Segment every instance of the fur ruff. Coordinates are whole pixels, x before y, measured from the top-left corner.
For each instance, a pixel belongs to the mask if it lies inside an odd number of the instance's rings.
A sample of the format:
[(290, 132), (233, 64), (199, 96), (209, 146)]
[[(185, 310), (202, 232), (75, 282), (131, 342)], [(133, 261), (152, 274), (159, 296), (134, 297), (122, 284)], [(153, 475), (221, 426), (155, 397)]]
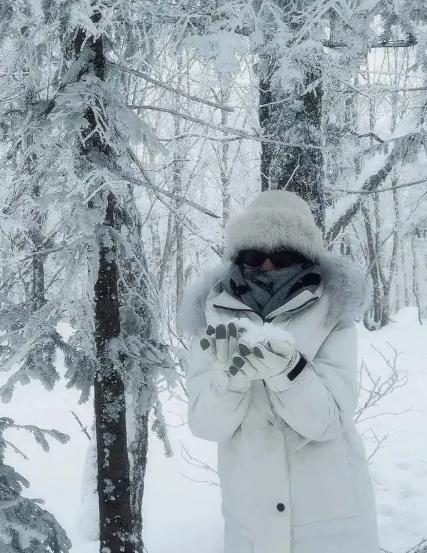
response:
[[(363, 275), (357, 266), (344, 257), (327, 252), (316, 256), (321, 268), (325, 292), (329, 299), (328, 321), (335, 323), (344, 319), (359, 320), (366, 308), (369, 296)], [(180, 330), (191, 335), (201, 333), (206, 328), (205, 305), (207, 297), (212, 287), (223, 278), (231, 263), (227, 262), (215, 267), (203, 275), (185, 290), (178, 314), (178, 323)]]

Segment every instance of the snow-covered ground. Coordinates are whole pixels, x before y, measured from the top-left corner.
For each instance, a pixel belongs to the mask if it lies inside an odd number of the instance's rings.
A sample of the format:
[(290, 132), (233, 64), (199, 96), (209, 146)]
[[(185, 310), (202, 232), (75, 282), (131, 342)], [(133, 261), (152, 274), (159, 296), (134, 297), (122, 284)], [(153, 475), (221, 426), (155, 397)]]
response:
[(377, 409), (377, 413), (387, 412), (392, 413), (369, 421), (379, 437), (388, 436), (382, 448), (378, 451), (371, 466), (371, 471), (376, 488), (379, 523), (382, 545), (385, 549), (400, 553), (417, 543), (422, 537), (427, 538), (427, 403), (426, 399), (427, 385), (427, 320), (422, 327), (417, 321), (415, 309), (408, 308), (401, 311), (395, 318), (395, 322), (374, 333), (370, 333), (362, 328), (360, 332), (360, 343), (362, 355), (373, 370), (384, 366), (378, 354), (373, 350), (372, 345), (390, 356), (390, 344), (399, 352), (398, 369), (408, 373), (408, 383), (383, 400)]
[[(408, 373), (408, 383), (383, 400), (371, 413), (375, 417), (361, 425), (361, 432), (371, 426), (380, 438), (387, 435), (371, 466), (377, 494), (378, 513), (382, 547), (395, 553), (402, 553), (427, 535), (427, 383), (427, 321), (424, 327), (417, 322), (415, 308), (401, 310), (393, 323), (373, 334), (360, 327), (361, 354), (375, 376), (387, 372), (383, 360), (373, 346), (389, 356), (390, 344), (399, 351), (398, 368)], [(28, 495), (44, 498), (46, 507), (54, 513), (73, 541), (73, 553), (97, 553), (96, 532), (96, 501), (86, 467), (90, 465), (89, 441), (80, 430), (71, 413), (73, 409), (85, 424), (91, 425), (91, 404), (78, 405), (78, 394), (65, 388), (61, 381), (54, 392), (46, 392), (37, 383), (18, 389), (11, 403), (0, 407), (1, 415), (13, 417), (17, 422), (56, 428), (69, 434), (72, 440), (66, 445), (53, 443), (50, 453), (44, 453), (25, 433), (10, 431), (8, 437), (29, 456), (29, 462), (11, 451), (7, 459), (32, 482)], [(211, 466), (215, 464), (216, 446), (193, 437), (185, 424), (186, 404), (164, 398), (164, 410), (170, 425), (170, 437), (176, 454), (171, 458), (164, 458), (162, 444), (152, 437), (146, 485), (144, 518), (146, 543), (149, 553), (169, 553), (172, 548), (179, 553), (222, 553), (222, 524), (220, 512), (220, 495), (214, 472), (194, 466), (188, 455)], [(377, 418), (382, 411), (389, 413)], [(367, 442), (368, 451), (373, 443)]]

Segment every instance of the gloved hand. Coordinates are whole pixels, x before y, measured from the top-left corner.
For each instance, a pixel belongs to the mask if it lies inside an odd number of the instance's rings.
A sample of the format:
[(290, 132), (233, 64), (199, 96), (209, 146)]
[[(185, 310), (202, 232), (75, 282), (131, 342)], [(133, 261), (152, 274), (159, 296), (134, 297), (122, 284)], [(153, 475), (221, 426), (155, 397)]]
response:
[(208, 356), (210, 364), (214, 370), (213, 378), (218, 385), (224, 389), (228, 389), (233, 391), (246, 392), (249, 388), (253, 379), (260, 378), (258, 371), (240, 355), (238, 350), (239, 328), (235, 322), (231, 322), (226, 325), (222, 324), (215, 327), (208, 326), (205, 334), (200, 340), (200, 347)]
[(250, 364), (259, 372), (260, 376), (273, 391), (281, 391), (290, 386), (291, 382), (303, 369), (306, 363), (297, 350), (292, 339), (286, 339), (274, 337), (269, 338), (267, 342), (263, 343), (260, 342), (253, 344), (248, 343), (246, 335), (242, 335), (239, 345), (239, 351), (246, 364)]

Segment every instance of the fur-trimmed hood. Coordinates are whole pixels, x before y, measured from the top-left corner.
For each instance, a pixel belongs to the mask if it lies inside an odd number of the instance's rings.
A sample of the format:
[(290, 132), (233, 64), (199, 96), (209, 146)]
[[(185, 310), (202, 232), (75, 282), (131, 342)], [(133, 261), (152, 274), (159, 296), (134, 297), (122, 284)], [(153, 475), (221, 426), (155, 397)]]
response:
[[(328, 252), (324, 252), (316, 258), (321, 268), (324, 293), (328, 296), (330, 306), (328, 316), (329, 321), (338, 321), (342, 319), (348, 319), (359, 320), (367, 306), (368, 294), (365, 280), (362, 273), (358, 267), (346, 258)], [(178, 323), (181, 330), (189, 335), (198, 333), (206, 327), (205, 308), (205, 302), (212, 287), (225, 276), (231, 263), (227, 262), (216, 266), (205, 273), (185, 290), (178, 314)]]
[(266, 251), (289, 248), (297, 250), (310, 260), (315, 261), (324, 250), (321, 230), (317, 227), (309, 206), (303, 199), (294, 193), (282, 190), (270, 190), (259, 193), (251, 203), (239, 214), (232, 216), (225, 229), (225, 246), (224, 257), (228, 260), (234, 260), (239, 250), (244, 249), (254, 249)]

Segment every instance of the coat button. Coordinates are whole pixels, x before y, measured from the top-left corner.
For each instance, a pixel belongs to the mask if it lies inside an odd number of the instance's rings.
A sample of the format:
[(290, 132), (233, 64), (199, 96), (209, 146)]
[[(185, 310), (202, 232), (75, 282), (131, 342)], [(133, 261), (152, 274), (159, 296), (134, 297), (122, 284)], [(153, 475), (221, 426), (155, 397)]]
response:
[(285, 509), (285, 505), (282, 503), (278, 503), (277, 505), (277, 509), (279, 512), (283, 512)]

